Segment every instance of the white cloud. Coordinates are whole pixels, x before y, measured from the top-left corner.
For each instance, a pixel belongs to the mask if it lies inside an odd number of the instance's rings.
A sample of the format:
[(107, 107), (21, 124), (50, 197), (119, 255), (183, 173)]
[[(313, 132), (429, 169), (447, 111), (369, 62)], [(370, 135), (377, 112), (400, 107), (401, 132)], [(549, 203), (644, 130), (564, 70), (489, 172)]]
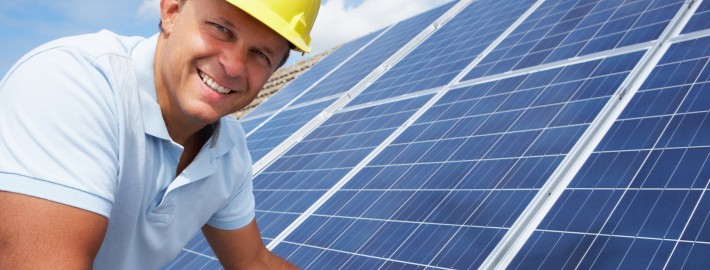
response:
[(143, 0), (143, 1), (139, 7), (138, 14), (139, 18), (143, 19), (144, 20), (149, 20), (154, 19), (159, 17), (160, 13), (160, 6), (159, 0)]
[(365, 0), (359, 5), (354, 7), (346, 3), (346, 0), (329, 0), (322, 5), (315, 25), (312, 32), (312, 45), (314, 54), (320, 52), (362, 36), (440, 5), (451, 1), (449, 0), (389, 0), (385, 1), (379, 0)]

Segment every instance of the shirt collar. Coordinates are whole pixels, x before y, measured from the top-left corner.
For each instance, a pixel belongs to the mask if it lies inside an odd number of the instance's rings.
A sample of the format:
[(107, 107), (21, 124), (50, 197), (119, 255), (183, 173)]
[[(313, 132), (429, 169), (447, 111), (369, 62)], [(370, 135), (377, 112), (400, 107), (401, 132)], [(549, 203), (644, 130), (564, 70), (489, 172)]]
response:
[(171, 140), (164, 121), (162, 115), (157, 99), (155, 87), (153, 64), (154, 62), (155, 50), (159, 34), (156, 34), (151, 37), (142, 41), (136, 46), (132, 52), (132, 59), (139, 89), (142, 114), (143, 118), (144, 129), (147, 134), (169, 141)]

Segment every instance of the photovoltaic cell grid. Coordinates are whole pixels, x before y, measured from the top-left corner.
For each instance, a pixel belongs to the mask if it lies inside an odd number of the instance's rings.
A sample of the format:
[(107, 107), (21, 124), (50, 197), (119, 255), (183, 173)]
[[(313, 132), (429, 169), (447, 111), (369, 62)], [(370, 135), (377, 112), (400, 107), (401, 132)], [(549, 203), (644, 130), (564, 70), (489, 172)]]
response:
[(247, 141), (249, 151), (253, 161), (257, 161), (280, 144), (284, 142), (286, 138), (293, 134), (307, 122), (323, 111), (323, 109), (333, 102), (330, 100), (292, 109), (288, 109), (280, 113), (266, 123), (260, 128), (248, 136)]
[(478, 0), (473, 2), (426, 40), (355, 98), (349, 105), (355, 105), (446, 85), (520, 16), (531, 6), (534, 1), (528, 0), (504, 1)]
[(369, 46), (367, 47), (367, 51), (357, 55), (323, 81), (321, 82), (299, 99), (293, 104), (298, 104), (344, 92), (349, 90), (396, 52), (439, 17), (453, 6), (454, 2), (452, 2), (399, 23), (390, 29)]
[(407, 268), (425, 267), (461, 269), (474, 268), (481, 264), (621, 84), (644, 53), (641, 51), (476, 85), (450, 91), (386, 148), (297, 229), (275, 248), (274, 252), (307, 269), (328, 269), (355, 268), (365, 264), (371, 269), (398, 267)]
[(326, 75), (366, 45), (380, 34), (384, 30), (380, 30), (347, 43), (337, 49), (301, 75), (292, 81), (282, 89), (257, 107), (245, 117), (248, 119), (252, 115), (257, 116), (264, 113), (281, 109), (300, 94)]
[(244, 130), (245, 134), (247, 134), (257, 127), (260, 124), (266, 120), (270, 115), (262, 115), (258, 117), (254, 117), (246, 119), (241, 119), (240, 121)]
[(695, 13), (687, 24), (682, 32), (684, 34), (696, 31), (710, 29), (710, 1), (703, 1), (698, 8)]
[(652, 0), (621, 1), (615, 0), (569, 0), (567, 1), (546, 1), (523, 23), (477, 65), (463, 80), (472, 79), (571, 58), (657, 39), (680, 8), (684, 0)]
[(708, 63), (710, 56), (710, 37), (673, 44), (614, 124), (511, 264), (511, 268), (529, 268), (532, 264), (542, 269), (582, 268), (657, 269), (710, 269), (710, 194), (708, 188), (710, 177), (710, 69)]
[(281, 157), (254, 178), (254, 192), (256, 200), (257, 219), (264, 239), (272, 239), (284, 230), (294, 219), (308, 208), (376, 147), (381, 143), (431, 97), (431, 95), (403, 101), (336, 114), (311, 133), (302, 141), (295, 145)]

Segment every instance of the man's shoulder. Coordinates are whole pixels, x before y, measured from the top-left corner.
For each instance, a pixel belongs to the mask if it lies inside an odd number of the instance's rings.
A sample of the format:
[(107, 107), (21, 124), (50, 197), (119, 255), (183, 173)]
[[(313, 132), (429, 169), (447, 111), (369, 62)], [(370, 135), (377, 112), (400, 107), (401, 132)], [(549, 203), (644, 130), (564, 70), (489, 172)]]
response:
[[(98, 93), (109, 94), (113, 91), (100, 91), (110, 88), (115, 91), (120, 89), (129, 88), (136, 84), (132, 53), (147, 39), (142, 37), (129, 37), (118, 35), (106, 30), (95, 33), (66, 37), (48, 42), (30, 51), (14, 64), (0, 83), (0, 88), (14, 87), (18, 88), (30, 81), (36, 82), (25, 87), (42, 88), (49, 84), (54, 85), (53, 89), (63, 89), (65, 94), (73, 93), (80, 95), (85, 95), (89, 93)], [(33, 80), (39, 73), (47, 79), (37, 81)], [(42, 81), (50, 81), (46, 83)]]
[(61, 49), (74, 50), (95, 58), (105, 55), (112, 55), (130, 57), (132, 49), (141, 41), (145, 39), (144, 37), (131, 36), (133, 37), (119, 35), (107, 30), (103, 30), (93, 33), (66, 37), (54, 40), (44, 44), (32, 51), (36, 54), (44, 51)]
[[(31, 50), (15, 63), (8, 73), (12, 73), (17, 68), (29, 62), (50, 66), (69, 67), (73, 64), (85, 63), (84, 65), (99, 67), (102, 57), (110, 55), (112, 59), (119, 58), (125, 58), (129, 63), (132, 51), (141, 41), (146, 39), (142, 37), (129, 37), (118, 35), (107, 30), (103, 30), (95, 33), (64, 37), (43, 44)], [(72, 60), (67, 63), (67, 59)]]

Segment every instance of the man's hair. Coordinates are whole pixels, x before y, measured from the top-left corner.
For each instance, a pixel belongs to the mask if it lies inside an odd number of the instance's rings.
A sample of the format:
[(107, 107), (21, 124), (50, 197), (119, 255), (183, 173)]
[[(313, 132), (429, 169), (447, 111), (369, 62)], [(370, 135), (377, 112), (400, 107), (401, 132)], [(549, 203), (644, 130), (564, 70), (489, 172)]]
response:
[[(295, 49), (295, 44), (294, 46), (291, 42), (287, 42), (289, 43), (289, 50), (286, 55), (282, 61), (278, 64), (277, 69), (283, 66), (287, 61), (290, 55), (290, 51)], [(162, 27), (162, 20), (159, 20), (158, 27), (160, 31), (160, 32), (164, 32), (164, 30)], [(179, 5), (181, 6), (188, 0), (180, 0)]]

